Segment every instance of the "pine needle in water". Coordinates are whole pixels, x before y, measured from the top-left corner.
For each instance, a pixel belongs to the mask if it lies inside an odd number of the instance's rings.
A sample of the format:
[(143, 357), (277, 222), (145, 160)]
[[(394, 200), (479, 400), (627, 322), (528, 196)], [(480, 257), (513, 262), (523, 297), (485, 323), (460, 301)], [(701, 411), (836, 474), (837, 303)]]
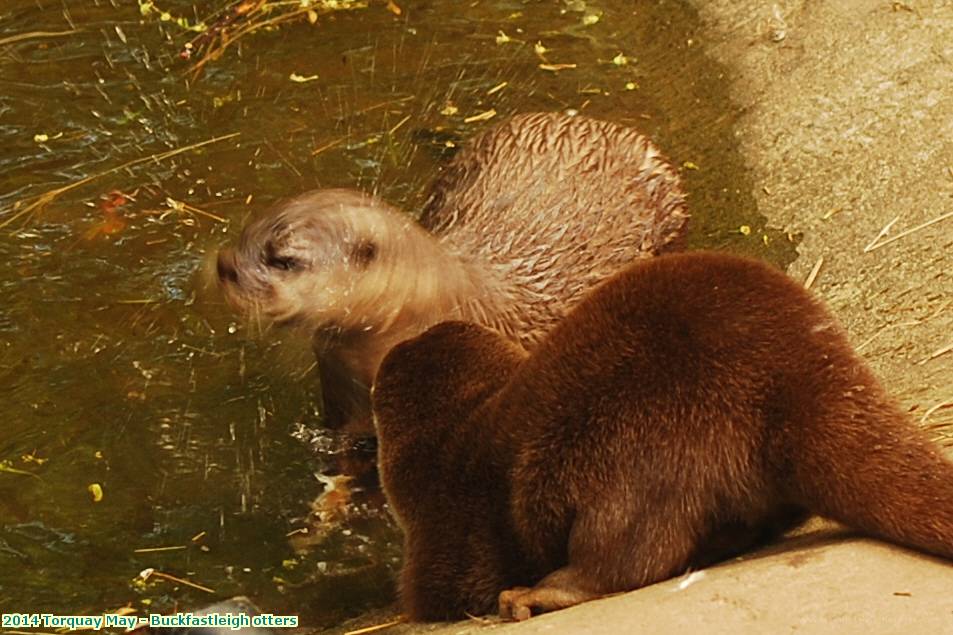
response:
[[(139, 158), (99, 173), (95, 174), (43, 193), (17, 202), (10, 208), (0, 210), (0, 214), (12, 212), (10, 216), (0, 222), (0, 230), (22, 218), (25, 225), (31, 216), (41, 211), (60, 196), (65, 193), (103, 177), (131, 167), (152, 161), (159, 162), (177, 155), (208, 145), (216, 143), (239, 136), (241, 132), (235, 132), (179, 148)], [(17, 209), (22, 205), (22, 209)]]

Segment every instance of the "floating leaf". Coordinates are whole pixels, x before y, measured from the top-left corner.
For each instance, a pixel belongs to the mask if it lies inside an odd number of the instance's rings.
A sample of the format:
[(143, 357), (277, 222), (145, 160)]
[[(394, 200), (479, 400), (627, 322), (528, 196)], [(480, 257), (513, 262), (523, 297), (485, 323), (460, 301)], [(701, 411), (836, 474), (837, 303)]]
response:
[(97, 483), (91, 483), (87, 488), (91, 496), (94, 503), (100, 502), (103, 498), (103, 490), (101, 485)]
[(127, 221), (121, 213), (120, 208), (128, 202), (127, 196), (119, 190), (113, 190), (104, 197), (99, 203), (99, 207), (103, 214), (103, 221), (95, 225), (82, 234), (85, 240), (92, 240), (101, 235), (110, 235), (118, 233), (124, 230), (127, 225)]
[(48, 459), (36, 456), (35, 451), (32, 453), (20, 456), (23, 463), (33, 463), (37, 465), (42, 465), (48, 461)]

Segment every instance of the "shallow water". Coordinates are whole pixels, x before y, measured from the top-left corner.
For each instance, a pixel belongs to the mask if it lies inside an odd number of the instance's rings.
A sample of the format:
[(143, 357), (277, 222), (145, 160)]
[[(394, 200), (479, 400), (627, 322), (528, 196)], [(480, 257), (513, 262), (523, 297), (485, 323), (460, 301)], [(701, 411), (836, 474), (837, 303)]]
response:
[[(783, 266), (794, 258), (793, 242), (779, 232), (763, 228), (735, 142), (727, 72), (705, 55), (706, 37), (686, 1), (528, 2), (399, 2), (401, 16), (376, 3), (244, 36), (197, 74), (179, 54), (194, 34), (128, 2), (6, 0), (0, 10), (0, 223), (0, 471), (0, 608), (5, 612), (99, 613), (125, 606), (164, 612), (242, 593), (274, 612), (299, 613), (308, 624), (328, 624), (391, 600), (398, 536), (371, 494), (324, 540), (297, 554), (286, 534), (302, 527), (323, 485), (315, 476), (335, 461), (332, 453), (344, 443), (320, 426), (319, 393), (307, 348), (294, 334), (269, 332), (254, 337), (203, 291), (197, 271), (213, 249), (234, 237), (248, 213), (278, 198), (315, 187), (342, 186), (370, 189), (413, 213), (450, 146), (512, 112), (571, 109), (635, 126), (650, 134), (682, 170), (693, 213), (692, 243), (761, 255)], [(206, 8), (171, 0), (156, 4), (173, 18), (202, 19)], [(147, 567), (191, 581), (213, 592), (162, 579), (136, 580)], [(65, 187), (44, 206), (28, 209), (34, 197)], [(539, 69), (540, 62), (578, 65), (558, 72)], [(492, 109), (498, 114), (490, 121), (464, 121)], [(107, 199), (115, 189), (128, 195), (124, 205)], [(549, 49), (542, 60), (532, 46), (538, 41)]]

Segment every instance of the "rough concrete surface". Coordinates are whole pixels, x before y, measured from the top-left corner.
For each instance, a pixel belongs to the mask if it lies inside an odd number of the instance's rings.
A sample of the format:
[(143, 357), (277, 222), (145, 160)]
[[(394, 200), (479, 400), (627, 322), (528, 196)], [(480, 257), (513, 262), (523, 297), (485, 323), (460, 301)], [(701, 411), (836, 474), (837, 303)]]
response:
[(524, 623), (486, 626), (459, 624), (435, 630), (441, 635), (472, 635), (479, 632), (521, 635), (549, 633), (598, 634), (632, 633), (757, 634), (920, 635), (953, 633), (953, 568), (946, 563), (869, 540), (849, 539), (837, 532), (821, 531), (793, 539), (786, 544), (706, 571), (698, 579), (674, 579), (628, 594), (585, 604), (569, 610), (536, 617)]
[[(953, 351), (941, 352), (953, 343), (953, 218), (947, 218), (868, 252), (864, 251), (888, 224), (895, 222), (881, 242), (953, 211), (953, 2), (862, 0), (795, 1), (772, 4), (745, 0), (698, 0), (699, 11), (716, 36), (712, 53), (735, 72), (732, 94), (745, 114), (737, 131), (754, 181), (760, 210), (776, 225), (803, 235), (799, 258), (788, 272), (804, 280), (820, 258), (824, 259), (813, 287), (847, 327), (855, 344), (897, 396), (921, 419), (931, 407), (953, 400)], [(938, 409), (924, 423), (950, 423), (950, 409)]]
[[(736, 132), (754, 180), (760, 210), (777, 226), (802, 235), (799, 257), (788, 273), (803, 280), (821, 262), (813, 287), (847, 327), (853, 342), (903, 404), (941, 437), (941, 426), (953, 424), (953, 409), (940, 405), (953, 402), (953, 217), (948, 217), (870, 250), (869, 246), (893, 222), (881, 243), (953, 211), (953, 1), (791, 0), (774, 4), (747, 0), (696, 0), (698, 12), (712, 33), (712, 55), (733, 70), (732, 95), (744, 114)], [(467, 623), (438, 627), (440, 633), (504, 632), (523, 633), (693, 633), (741, 635), (771, 633), (953, 634), (953, 565), (870, 540), (811, 536), (794, 537), (773, 549), (707, 571), (702, 579), (680, 591), (678, 579), (513, 625)], [(403, 627), (395, 630), (433, 631), (433, 627)]]

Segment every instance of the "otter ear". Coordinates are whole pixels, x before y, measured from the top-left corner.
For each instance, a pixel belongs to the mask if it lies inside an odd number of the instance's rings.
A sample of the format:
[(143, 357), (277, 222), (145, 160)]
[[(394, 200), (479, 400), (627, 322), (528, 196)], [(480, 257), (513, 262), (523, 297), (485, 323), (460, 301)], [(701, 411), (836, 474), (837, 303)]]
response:
[(377, 257), (378, 248), (376, 243), (372, 240), (368, 239), (362, 239), (353, 246), (351, 254), (351, 262), (359, 268), (363, 269), (370, 265)]

